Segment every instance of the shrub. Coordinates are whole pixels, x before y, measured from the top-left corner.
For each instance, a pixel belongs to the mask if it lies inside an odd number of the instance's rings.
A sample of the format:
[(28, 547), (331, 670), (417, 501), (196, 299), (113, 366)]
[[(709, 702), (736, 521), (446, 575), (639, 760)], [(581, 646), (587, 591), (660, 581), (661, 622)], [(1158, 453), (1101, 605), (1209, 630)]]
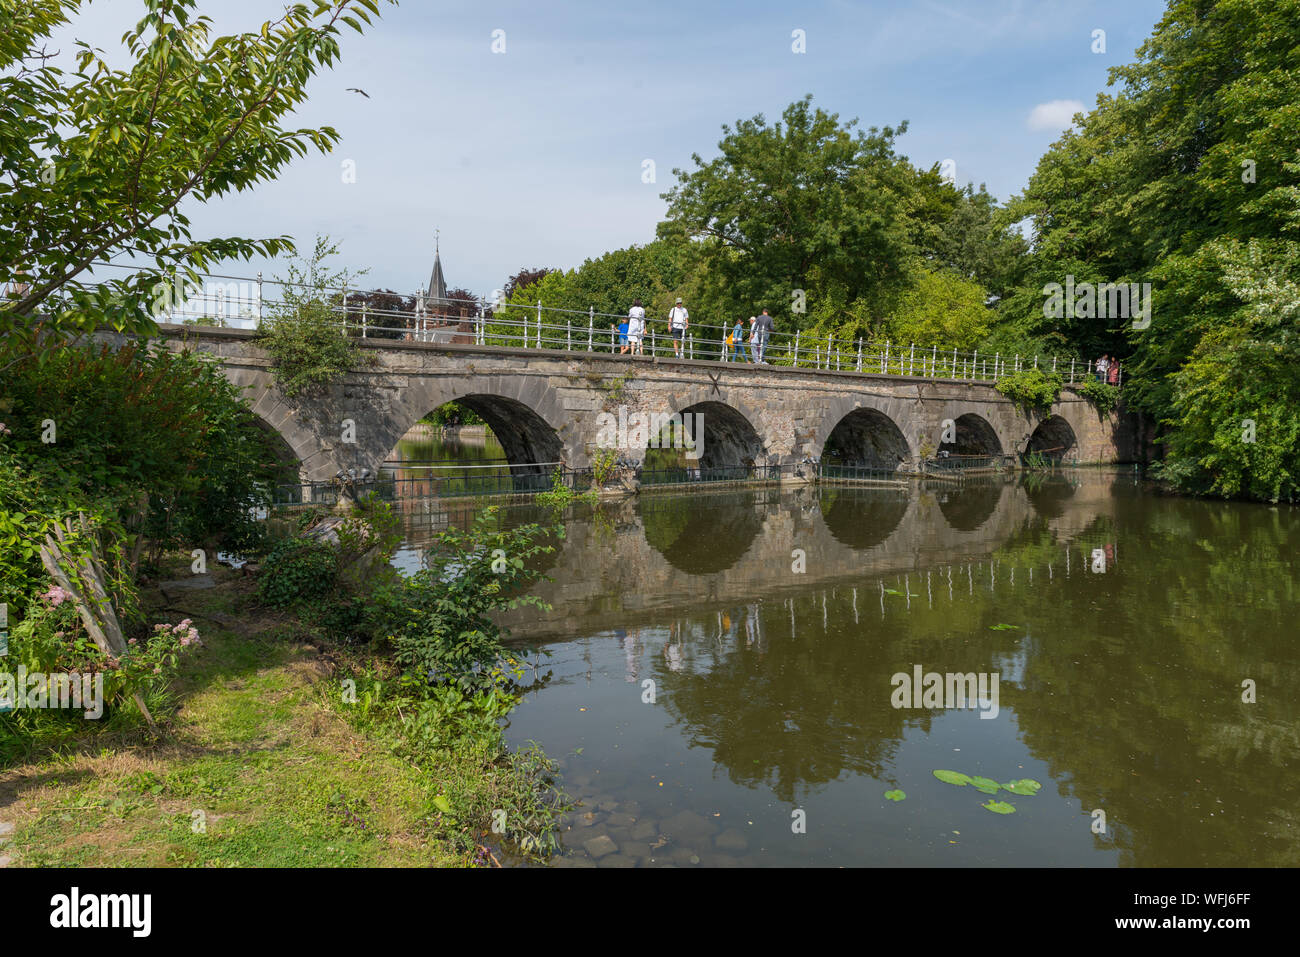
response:
[(311, 258), (290, 263), (288, 276), (281, 287), (281, 300), (271, 308), (260, 343), (273, 358), (273, 372), (282, 393), (289, 398), (321, 389), (340, 378), (357, 364), (359, 353), (351, 338), (344, 334), (343, 315), (335, 309), (341, 306), (342, 296), (337, 290), (362, 273), (328, 272), (323, 261), (337, 253), (337, 246), (330, 243), (327, 237), (318, 236)]
[(1075, 391), (1093, 403), (1099, 413), (1105, 414), (1111, 412), (1117, 407), (1120, 393), (1119, 387), (1089, 379), (1073, 387)]
[(554, 546), (540, 541), (548, 535), (563, 537), (561, 525), (550, 529), (534, 524), (506, 530), (491, 530), (498, 510), (491, 507), (478, 514), (470, 531), (449, 530), (439, 534), (429, 556), (429, 566), (403, 582), (394, 605), (391, 633), (398, 663), (410, 674), (432, 682), (455, 681), (467, 687), (486, 687), (496, 682), (493, 673), (514, 660), (504, 647), (505, 632), (494, 620), (493, 613), (525, 604), (546, 607), (536, 596), (520, 595), (518, 590), (542, 576), (528, 565), (536, 556), (554, 551)]
[(995, 389), (1025, 409), (1046, 409), (1058, 400), (1063, 381), (1059, 373), (1030, 368), (1006, 375), (996, 381)]
[(338, 568), (338, 554), (332, 546), (312, 539), (294, 538), (283, 541), (274, 547), (266, 559), (258, 581), (258, 597), (263, 604), (277, 608), (284, 608), (321, 598), (334, 592)]

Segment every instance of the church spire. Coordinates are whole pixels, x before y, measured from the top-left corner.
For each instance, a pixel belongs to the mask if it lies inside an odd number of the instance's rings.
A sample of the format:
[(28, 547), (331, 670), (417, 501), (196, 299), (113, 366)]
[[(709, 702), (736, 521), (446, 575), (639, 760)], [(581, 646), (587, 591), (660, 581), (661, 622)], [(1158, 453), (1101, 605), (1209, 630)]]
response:
[(434, 310), (439, 310), (445, 307), (447, 298), (447, 288), (440, 259), (440, 240), (439, 231), (435, 229), (435, 258), (427, 292), (428, 297), (431, 301), (431, 305)]

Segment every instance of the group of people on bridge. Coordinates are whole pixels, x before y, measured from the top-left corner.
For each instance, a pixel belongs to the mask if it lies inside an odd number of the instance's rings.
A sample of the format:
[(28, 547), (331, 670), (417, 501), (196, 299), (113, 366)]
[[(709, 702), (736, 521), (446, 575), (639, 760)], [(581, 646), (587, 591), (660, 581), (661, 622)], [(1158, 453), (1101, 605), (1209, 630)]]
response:
[[(750, 326), (747, 334), (742, 320), (737, 319), (734, 327), (725, 336), (723, 357), (724, 361), (743, 360), (744, 342), (748, 338), (751, 361), (757, 364), (766, 364), (764, 356), (768, 341), (775, 329), (775, 322), (765, 307), (759, 315), (749, 317)], [(611, 323), (611, 329), (618, 332), (620, 354), (643, 355), (643, 343), (648, 331), (648, 322), (642, 301), (638, 298), (634, 300), (626, 319), (616, 326)], [(675, 357), (681, 358), (690, 318), (682, 298), (678, 297), (667, 318), (669, 332), (672, 339)]]

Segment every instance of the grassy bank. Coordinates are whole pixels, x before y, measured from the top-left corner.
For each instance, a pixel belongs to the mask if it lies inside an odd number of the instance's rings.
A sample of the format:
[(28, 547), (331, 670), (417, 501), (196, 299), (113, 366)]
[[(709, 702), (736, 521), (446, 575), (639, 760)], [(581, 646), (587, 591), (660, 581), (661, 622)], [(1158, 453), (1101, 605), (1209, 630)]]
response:
[(170, 603), (157, 588), (145, 590), (157, 620), (194, 619), (205, 645), (185, 661), (173, 689), (178, 704), (157, 740), (139, 733), (95, 731), (32, 754), (25, 762), (0, 771), (0, 821), (14, 825), (10, 843), (0, 850), (16, 866), (451, 866), (474, 864), (473, 821), (458, 822), (445, 813), (444, 781), (451, 779), (462, 789), (491, 794), (495, 769), (448, 754), (401, 758), (380, 737), (360, 731), (343, 704), (333, 655), (302, 639), (304, 632), (292, 617), (268, 614), (255, 606), (253, 582), (223, 568), (215, 570), (216, 588), (175, 593)]

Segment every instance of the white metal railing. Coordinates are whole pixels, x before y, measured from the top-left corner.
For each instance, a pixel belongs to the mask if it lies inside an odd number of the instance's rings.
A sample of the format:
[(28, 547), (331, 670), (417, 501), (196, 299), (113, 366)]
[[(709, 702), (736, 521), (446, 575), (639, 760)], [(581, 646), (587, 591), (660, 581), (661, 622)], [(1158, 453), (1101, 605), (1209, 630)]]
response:
[[(800, 330), (792, 333), (772, 332), (760, 350), (746, 322), (740, 326), (740, 341), (725, 344), (737, 327), (692, 321), (681, 340), (672, 339), (666, 317), (648, 320), (641, 355), (728, 363), (762, 361), (771, 366), (989, 382), (1031, 367), (1060, 373), (1064, 382), (1073, 384), (1092, 379), (1096, 361), (1074, 356), (1031, 356), (992, 354), (922, 344), (842, 338)], [(572, 310), (536, 304), (507, 303), (499, 313), (500, 302), (434, 299), (421, 290), (414, 295), (339, 287), (324, 290), (334, 300), (332, 309), (340, 315), (340, 334), (407, 341), (619, 354), (628, 346), (616, 327), (628, 317), (604, 312)], [(210, 319), (215, 325), (257, 328), (284, 306), (283, 282), (262, 279), (260, 272), (255, 278), (206, 275), (202, 287), (186, 286), (156, 317), (160, 322), (191, 323)], [(403, 309), (377, 309), (357, 299), (376, 295), (395, 296), (411, 304)]]

